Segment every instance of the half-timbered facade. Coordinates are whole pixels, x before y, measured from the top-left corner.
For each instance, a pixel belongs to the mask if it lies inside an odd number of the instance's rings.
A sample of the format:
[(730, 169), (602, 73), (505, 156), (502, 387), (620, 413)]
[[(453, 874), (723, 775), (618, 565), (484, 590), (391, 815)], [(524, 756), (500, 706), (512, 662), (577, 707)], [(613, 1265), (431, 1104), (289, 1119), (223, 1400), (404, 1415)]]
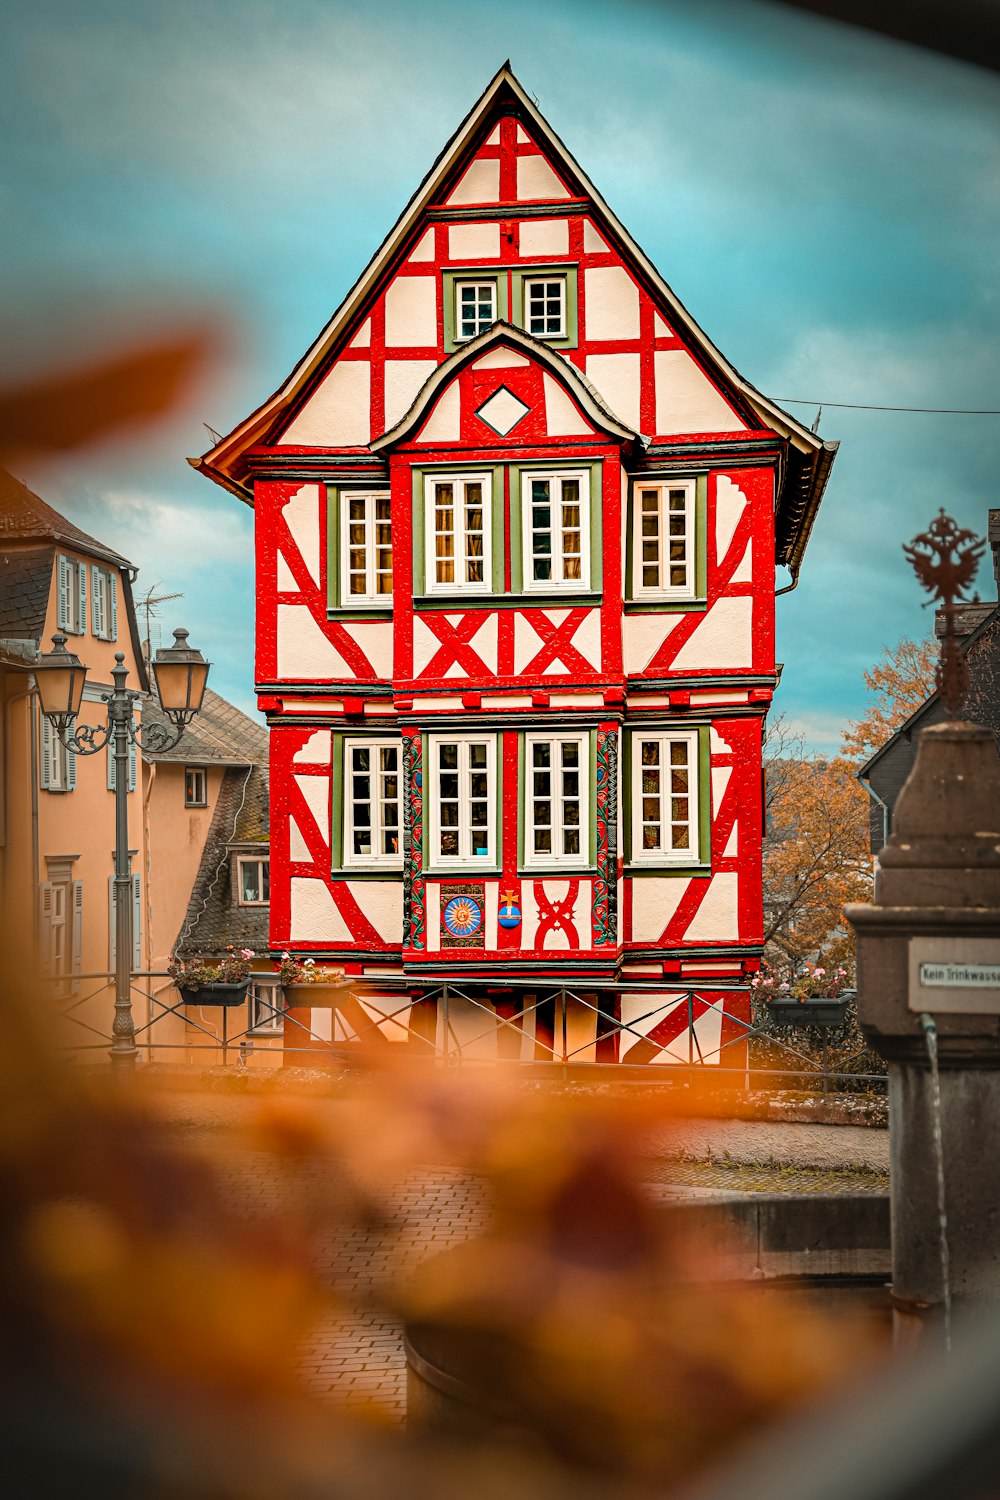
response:
[(390, 996), (405, 979), (407, 1003), (387, 1000), (391, 1034), (434, 1035), (432, 996), (443, 979), (489, 981), (489, 1004), (516, 1023), (518, 1055), (547, 1055), (553, 1024), (546, 997), (556, 984), (572, 987), (567, 1054), (635, 1061), (662, 1059), (693, 1017), (699, 1049), (716, 1058), (727, 1028), (720, 1004), (757, 967), (761, 948), (761, 733), (777, 678), (774, 643), (775, 564), (797, 572), (835, 450), (751, 387), (698, 328), (505, 66), (470, 113), (331, 322), (282, 388), (196, 465), (255, 508), (257, 576), (256, 686), (271, 729), (271, 946), (328, 957)]

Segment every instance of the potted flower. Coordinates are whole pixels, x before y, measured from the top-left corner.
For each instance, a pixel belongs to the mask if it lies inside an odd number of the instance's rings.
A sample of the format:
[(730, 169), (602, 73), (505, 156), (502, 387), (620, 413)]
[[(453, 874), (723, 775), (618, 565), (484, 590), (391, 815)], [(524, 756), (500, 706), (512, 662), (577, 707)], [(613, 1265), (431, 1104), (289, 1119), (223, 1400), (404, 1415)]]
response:
[(317, 966), (314, 959), (297, 960), (288, 952), (283, 952), (279, 964), (275, 965), (288, 1008), (332, 1005), (335, 1001), (336, 993), (348, 987), (350, 982), (346, 977), (343, 970), (329, 969)]
[(238, 1005), (245, 1000), (250, 981), (251, 969), (250, 961), (256, 956), (254, 950), (246, 948), (237, 949), (231, 944), (219, 962), (171, 959), (168, 970), (185, 1003), (229, 1007)]
[(769, 1019), (777, 1025), (839, 1027), (845, 1024), (850, 1002), (855, 992), (845, 988), (848, 972), (842, 967), (832, 970), (806, 963), (800, 974), (784, 981), (777, 972), (766, 970), (754, 977), (751, 983), (757, 997), (764, 1002)]

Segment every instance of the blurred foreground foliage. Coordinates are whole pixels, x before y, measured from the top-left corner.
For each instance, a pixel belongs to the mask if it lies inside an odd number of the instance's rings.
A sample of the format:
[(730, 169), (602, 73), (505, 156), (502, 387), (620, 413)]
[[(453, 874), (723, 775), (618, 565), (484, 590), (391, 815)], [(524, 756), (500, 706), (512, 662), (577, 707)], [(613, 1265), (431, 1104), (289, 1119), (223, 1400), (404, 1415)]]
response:
[[(592, 1097), (514, 1086), (500, 1071), (445, 1075), (423, 1065), (374, 1063), (325, 1097), (267, 1090), (242, 1097), (226, 1128), (179, 1129), (171, 1094), (58, 1063), (41, 1040), (39, 1004), (14, 1006), (6, 989), (10, 1044), (0, 1055), (0, 1187), (8, 1211), (0, 1245), (4, 1402), (0, 1408), (8, 1470), (33, 1494), (261, 1497), (407, 1495), (411, 1497), (624, 1495), (673, 1492), (753, 1431), (864, 1368), (874, 1354), (867, 1330), (761, 1298), (755, 1288), (719, 1278), (721, 1246), (683, 1237), (640, 1185), (640, 1163), (648, 1130), (666, 1125), (662, 1096), (643, 1092)], [(375, 1406), (352, 1410), (311, 1393), (300, 1370), (302, 1342), (332, 1313), (366, 1309), (371, 1294), (325, 1279), (316, 1268), (324, 1241), (347, 1221), (385, 1233), (392, 1227), (398, 1184), (431, 1169), (484, 1181), (493, 1208), (489, 1233), (422, 1263), (415, 1276), (389, 1276), (378, 1297), (399, 1318), (459, 1341), (464, 1380), (507, 1420), (496, 1438), (398, 1432)], [(288, 1185), (279, 1214), (233, 1200), (231, 1164), (265, 1149)]]

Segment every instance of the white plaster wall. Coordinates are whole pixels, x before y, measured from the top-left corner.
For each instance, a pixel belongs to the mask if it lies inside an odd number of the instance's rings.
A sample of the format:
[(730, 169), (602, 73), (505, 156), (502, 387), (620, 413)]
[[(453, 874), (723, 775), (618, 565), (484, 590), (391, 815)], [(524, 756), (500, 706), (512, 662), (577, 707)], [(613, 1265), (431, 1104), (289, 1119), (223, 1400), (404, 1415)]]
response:
[(727, 475), (719, 475), (716, 484), (716, 560), (718, 564), (724, 560), (738, 525), (748, 503), (744, 493)]
[(293, 759), (293, 765), (322, 765), (327, 767), (331, 764), (332, 752), (332, 740), (331, 731), (327, 729), (317, 729), (299, 750)]
[(440, 950), (440, 893), (440, 883), (428, 880), (425, 884), (425, 939), (428, 952), (435, 952)]
[(499, 160), (483, 158), (474, 160), (447, 201), (452, 204), (492, 203), (499, 201)]
[(277, 607), (277, 674), (280, 679), (307, 680), (324, 680), (330, 678), (352, 678), (355, 674), (323, 633), (306, 606), (280, 603)]
[(399, 276), (388, 288), (385, 299), (385, 342), (387, 347), (402, 347), (425, 348), (437, 344), (437, 318), (436, 279), (431, 276)]
[(276, 561), (276, 587), (278, 592), (299, 594), (298, 585), (283, 555), (279, 551)]
[(290, 884), (291, 942), (308, 942), (331, 943), (352, 941), (352, 935), (326, 884), (321, 879), (298, 877), (292, 877)]
[(458, 442), (460, 435), (461, 403), (459, 383), (455, 381), (447, 387), (438, 400), (419, 434), (419, 441), (428, 443), (447, 442)]
[(434, 260), (435, 250), (435, 233), (433, 228), (428, 228), (425, 232), (414, 249), (410, 257), (411, 262), (421, 263)]
[(347, 620), (341, 622), (344, 630), (364, 653), (377, 677), (389, 679), (392, 675), (393, 653), (393, 627), (390, 621), (355, 622)]
[(679, 649), (672, 665), (675, 671), (692, 671), (752, 666), (752, 597), (719, 598), (706, 613), (686, 643)]
[[(694, 1042), (690, 1043), (686, 1024), (676, 1038), (666, 1044), (649, 1060), (650, 1065), (687, 1064), (691, 1055), (709, 1065), (718, 1065), (721, 1060), (722, 1007), (713, 1005), (696, 1017), (693, 1024)], [(621, 998), (622, 1021), (633, 1029), (623, 1034), (620, 1051), (620, 1060), (627, 1063), (631, 1045), (639, 1045), (635, 1032), (645, 1037), (650, 1035), (663, 1021), (680, 1008), (687, 1012), (687, 999), (685, 995), (672, 1002), (670, 996), (647, 992)]]
[(593, 225), (590, 220), (585, 220), (583, 228), (583, 244), (585, 253), (592, 254), (605, 253), (608, 249), (606, 242)]
[(289, 857), (291, 862), (311, 862), (312, 856), (299, 826), (294, 816), (289, 816)]
[(654, 337), (672, 337), (670, 329), (659, 313), (654, 313)]
[(683, 617), (679, 614), (666, 615), (652, 613), (623, 616), (625, 670), (630, 674), (642, 673), (646, 669), (671, 632)]
[(637, 339), (639, 335), (639, 298), (637, 288), (625, 269), (619, 266), (590, 267), (585, 273), (586, 301), (586, 336), (588, 341)]
[(308, 484), (300, 487), (285, 503), (282, 509), (283, 518), (302, 559), (314, 583), (318, 584), (320, 576), (320, 522), (319, 509), (321, 498), (320, 485)]
[(318, 833), (324, 844), (329, 845), (331, 820), (330, 815), (331, 781), (329, 776), (305, 775), (301, 776), (295, 775), (294, 780), (312, 816)]
[(385, 364), (384, 408), (386, 430), (393, 426), (409, 409), (423, 385), (437, 366), (434, 360), (387, 360)]
[(658, 944), (680, 901), (687, 889), (690, 880), (680, 876), (658, 878), (652, 875), (631, 878), (632, 896), (632, 922), (631, 941), (638, 943)]
[(640, 431), (640, 357), (638, 353), (618, 353), (601, 355), (588, 355), (586, 363), (587, 378), (595, 385), (611, 411), (635, 431)]
[(393, 881), (379, 880), (372, 881), (352, 880), (348, 882), (348, 888), (356, 903), (383, 941), (390, 943), (402, 942), (402, 878)]
[(740, 430), (746, 426), (729, 405), (723, 399), (685, 349), (655, 351), (654, 356), (656, 415), (656, 432), (660, 435)]
[(546, 256), (565, 258), (569, 252), (569, 230), (568, 221), (564, 219), (538, 219), (522, 221), (519, 232), (519, 244), (520, 254), (525, 257)]
[(498, 223), (470, 223), (450, 226), (448, 230), (449, 256), (450, 260), (498, 260), (500, 255), (500, 227)]
[(502, 346), (491, 350), (476, 360), (472, 366), (473, 370), (522, 367), (529, 365), (529, 360), (517, 351)]
[(520, 613), (515, 613), (515, 659), (514, 663), (515, 675), (521, 674), (530, 662), (540, 651), (542, 643), (541, 639), (528, 620)]
[(738, 909), (738, 876), (734, 871), (711, 876), (707, 892), (684, 935), (685, 941), (692, 943), (736, 940), (739, 936)]
[(742, 557), (730, 579), (731, 583), (748, 583), (753, 581), (752, 542), (748, 541)]
[(545, 158), (540, 155), (518, 156), (517, 163), (517, 196), (519, 200), (564, 199), (570, 196)]
[(366, 359), (336, 363), (317, 390), (279, 439), (279, 445), (302, 446), (364, 446), (370, 441), (370, 365)]
[(712, 805), (713, 817), (717, 816), (732, 774), (732, 767), (728, 766), (712, 767), (711, 774), (712, 796)]
[(584, 418), (563, 388), (550, 374), (544, 372), (543, 381), (546, 416), (546, 431), (552, 436), (591, 434), (594, 430), (589, 422)]

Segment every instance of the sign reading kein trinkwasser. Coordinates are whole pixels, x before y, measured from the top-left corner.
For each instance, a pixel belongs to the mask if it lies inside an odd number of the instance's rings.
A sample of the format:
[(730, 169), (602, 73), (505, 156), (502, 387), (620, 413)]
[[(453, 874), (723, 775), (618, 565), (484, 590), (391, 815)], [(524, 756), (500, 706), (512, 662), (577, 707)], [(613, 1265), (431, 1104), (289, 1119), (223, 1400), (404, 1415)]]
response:
[(945, 1012), (977, 1014), (1000, 1014), (1000, 941), (982, 938), (940, 937), (912, 938), (909, 947), (909, 1008), (914, 1011)]

